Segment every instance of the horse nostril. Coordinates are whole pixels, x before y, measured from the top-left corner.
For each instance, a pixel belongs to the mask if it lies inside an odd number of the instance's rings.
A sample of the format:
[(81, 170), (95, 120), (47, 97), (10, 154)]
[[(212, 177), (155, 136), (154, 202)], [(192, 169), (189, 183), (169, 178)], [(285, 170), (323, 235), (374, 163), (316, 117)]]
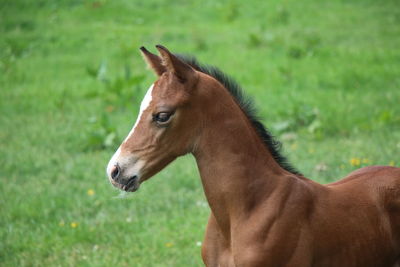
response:
[(111, 178), (114, 180), (116, 180), (119, 176), (121, 172), (120, 169), (119, 165), (115, 165), (112, 170), (111, 173)]

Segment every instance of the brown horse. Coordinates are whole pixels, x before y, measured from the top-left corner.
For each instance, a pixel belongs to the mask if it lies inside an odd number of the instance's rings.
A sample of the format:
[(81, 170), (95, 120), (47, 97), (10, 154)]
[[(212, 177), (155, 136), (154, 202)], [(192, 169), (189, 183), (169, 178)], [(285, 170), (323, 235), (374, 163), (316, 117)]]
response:
[(160, 57), (140, 48), (145, 59), (158, 76), (158, 80), (150, 87), (141, 105), (138, 118), (133, 128), (112, 158), (106, 170), (112, 185), (129, 192), (137, 190), (142, 182), (150, 178), (179, 156), (192, 152), (196, 159), (205, 193), (212, 211), (208, 224), (202, 249), (203, 262), (209, 266), (394, 266), (400, 258), (400, 168), (379, 166), (366, 167), (353, 172), (338, 182), (326, 185), (322, 185), (307, 179), (290, 166), (280, 154), (277, 143), (251, 112), (251, 108), (236, 84), (216, 68), (202, 66), (192, 59), (174, 55), (162, 46), (157, 46)]

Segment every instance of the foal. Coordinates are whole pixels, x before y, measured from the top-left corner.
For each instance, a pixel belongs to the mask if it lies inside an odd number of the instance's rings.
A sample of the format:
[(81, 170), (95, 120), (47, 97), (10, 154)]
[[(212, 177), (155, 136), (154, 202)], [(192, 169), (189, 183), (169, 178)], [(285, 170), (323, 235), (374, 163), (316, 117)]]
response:
[(161, 56), (154, 55), (142, 47), (141, 51), (150, 68), (158, 75), (158, 79), (148, 90), (141, 105), (138, 118), (131, 131), (108, 164), (107, 171), (111, 183), (118, 188), (130, 192), (136, 191), (142, 182), (150, 178), (179, 156), (192, 152), (196, 159), (206, 197), (211, 208), (211, 212), (202, 249), (203, 262), (208, 266), (394, 266), (400, 255), (400, 168), (377, 166), (363, 168), (353, 172), (339, 182), (326, 185), (321, 185), (304, 177), (290, 166), (280, 154), (276, 143), (266, 129), (251, 113), (237, 85), (216, 68), (200, 66), (194, 59), (186, 59), (174, 55), (162, 46), (156, 46)]

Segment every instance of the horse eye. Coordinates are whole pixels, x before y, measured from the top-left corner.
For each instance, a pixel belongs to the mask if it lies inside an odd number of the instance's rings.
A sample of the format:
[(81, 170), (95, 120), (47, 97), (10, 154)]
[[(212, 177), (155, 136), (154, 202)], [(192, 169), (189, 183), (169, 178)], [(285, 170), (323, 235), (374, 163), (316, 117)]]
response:
[(172, 113), (164, 112), (159, 112), (161, 113), (157, 113), (153, 118), (153, 120), (160, 124), (164, 124), (169, 121), (170, 117), (171, 117)]

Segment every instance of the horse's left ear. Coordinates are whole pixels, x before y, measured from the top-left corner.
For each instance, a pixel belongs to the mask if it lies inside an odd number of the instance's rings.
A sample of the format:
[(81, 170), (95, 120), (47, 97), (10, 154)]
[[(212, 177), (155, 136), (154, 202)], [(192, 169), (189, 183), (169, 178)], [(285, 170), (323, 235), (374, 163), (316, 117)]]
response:
[(165, 47), (161, 45), (156, 45), (156, 47), (160, 53), (161, 57), (163, 61), (163, 64), (166, 68), (166, 70), (171, 72), (176, 75), (179, 79), (180, 81), (185, 82), (190, 81), (194, 81), (197, 79), (197, 75), (198, 75), (194, 69), (189, 65), (184, 62), (174, 55), (167, 49)]
[(161, 76), (166, 70), (165, 66), (162, 63), (162, 59), (157, 55), (153, 54), (146, 49), (146, 48), (142, 46), (140, 49), (142, 53), (142, 55), (145, 60), (150, 68), (159, 76)]

